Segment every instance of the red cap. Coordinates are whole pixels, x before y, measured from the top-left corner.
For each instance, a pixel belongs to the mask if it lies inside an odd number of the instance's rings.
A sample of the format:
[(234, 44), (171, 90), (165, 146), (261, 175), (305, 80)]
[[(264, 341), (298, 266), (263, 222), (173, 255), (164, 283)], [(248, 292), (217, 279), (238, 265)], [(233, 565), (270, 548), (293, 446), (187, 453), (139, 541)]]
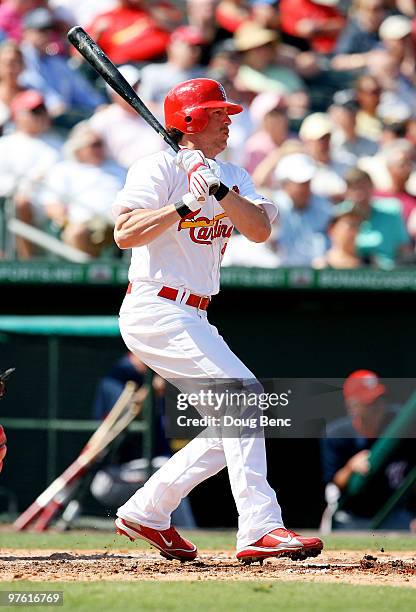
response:
[(207, 42), (201, 31), (197, 27), (187, 25), (183, 25), (174, 30), (171, 36), (171, 42), (175, 42), (180, 41), (185, 42), (191, 45), (203, 45)]
[(13, 99), (11, 105), (11, 110), (13, 115), (22, 110), (31, 110), (41, 105), (45, 104), (44, 97), (38, 91), (34, 90), (28, 90), (17, 94)]
[(348, 376), (344, 383), (343, 392), (345, 400), (352, 401), (364, 404), (370, 404), (378, 398), (386, 393), (386, 387), (381, 383), (379, 378), (376, 373), (366, 370), (358, 370)]

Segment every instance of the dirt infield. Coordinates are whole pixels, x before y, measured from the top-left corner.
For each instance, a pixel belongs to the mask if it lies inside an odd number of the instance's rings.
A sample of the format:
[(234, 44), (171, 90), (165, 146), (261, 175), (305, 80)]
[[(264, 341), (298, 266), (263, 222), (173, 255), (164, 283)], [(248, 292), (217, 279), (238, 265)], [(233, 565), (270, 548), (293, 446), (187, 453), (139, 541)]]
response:
[(43, 550), (2, 549), (0, 553), (0, 580), (71, 581), (88, 581), (111, 580), (115, 581), (154, 580), (280, 580), (288, 581), (297, 580), (316, 582), (341, 582), (353, 584), (374, 584), (416, 587), (416, 554), (407, 552), (365, 554), (359, 551), (325, 551), (319, 557), (309, 561), (297, 562), (286, 559), (267, 559), (261, 567), (258, 563), (244, 567), (236, 560), (233, 551), (202, 551), (195, 562), (185, 563), (164, 560), (154, 550), (133, 552), (121, 549), (109, 552), (104, 550), (59, 552)]

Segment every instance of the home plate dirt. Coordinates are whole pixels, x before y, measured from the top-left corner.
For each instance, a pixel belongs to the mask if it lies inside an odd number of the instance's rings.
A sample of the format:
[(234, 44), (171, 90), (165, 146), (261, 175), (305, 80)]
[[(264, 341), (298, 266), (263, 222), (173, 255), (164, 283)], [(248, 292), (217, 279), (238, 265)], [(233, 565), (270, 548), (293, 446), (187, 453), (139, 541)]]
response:
[(56, 552), (44, 550), (1, 549), (0, 554), (0, 580), (78, 581), (119, 580), (129, 581), (136, 580), (291, 580), (376, 584), (416, 587), (416, 554), (411, 552), (387, 553), (365, 553), (361, 551), (328, 551), (309, 561), (295, 562), (288, 559), (267, 559), (261, 567), (258, 563), (243, 567), (235, 558), (233, 551), (202, 551), (197, 560), (187, 563), (163, 560), (156, 551), (105, 550)]

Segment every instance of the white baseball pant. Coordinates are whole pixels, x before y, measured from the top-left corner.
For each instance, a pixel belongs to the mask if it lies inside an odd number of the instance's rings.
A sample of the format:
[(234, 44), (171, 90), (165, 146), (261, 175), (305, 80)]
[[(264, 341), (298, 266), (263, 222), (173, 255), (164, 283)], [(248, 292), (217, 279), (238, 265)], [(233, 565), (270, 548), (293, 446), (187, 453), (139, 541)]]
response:
[[(270, 531), (283, 526), (281, 511), (274, 491), (267, 482), (266, 475), (267, 469), (264, 437), (260, 436), (236, 438), (211, 438), (200, 435), (171, 457), (116, 513), (120, 517), (156, 529), (162, 530), (170, 528), (170, 515), (182, 500), (197, 484), (214, 475), (227, 466), (232, 491), (239, 517), (237, 540), (238, 550), (254, 542)], [(184, 304), (187, 298), (186, 290), (179, 290), (176, 302), (157, 296), (160, 285), (156, 283), (141, 283), (133, 283), (132, 292), (125, 297), (120, 313), (120, 330), (126, 346), (146, 364), (165, 379), (213, 378), (254, 379), (254, 375), (233, 353), (213, 325), (208, 322), (206, 312)]]

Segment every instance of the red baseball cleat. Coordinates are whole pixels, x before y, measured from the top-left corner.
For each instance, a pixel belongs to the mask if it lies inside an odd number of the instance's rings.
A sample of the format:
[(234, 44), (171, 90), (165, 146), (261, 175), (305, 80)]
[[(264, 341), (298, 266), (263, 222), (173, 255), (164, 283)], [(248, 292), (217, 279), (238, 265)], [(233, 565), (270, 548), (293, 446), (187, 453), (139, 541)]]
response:
[(195, 545), (180, 536), (174, 527), (164, 530), (158, 530), (146, 527), (137, 523), (128, 522), (118, 516), (115, 521), (116, 529), (117, 534), (126, 536), (132, 541), (138, 538), (146, 541), (160, 550), (160, 554), (169, 560), (174, 559), (182, 561), (191, 561), (195, 559), (198, 553)]
[(249, 564), (255, 561), (263, 562), (263, 559), (270, 557), (289, 557), (294, 560), (300, 560), (319, 555), (323, 547), (323, 542), (318, 538), (309, 538), (301, 536), (292, 531), (283, 528), (279, 528), (272, 531), (261, 538), (253, 544), (246, 547), (237, 553), (237, 558), (245, 564)]

